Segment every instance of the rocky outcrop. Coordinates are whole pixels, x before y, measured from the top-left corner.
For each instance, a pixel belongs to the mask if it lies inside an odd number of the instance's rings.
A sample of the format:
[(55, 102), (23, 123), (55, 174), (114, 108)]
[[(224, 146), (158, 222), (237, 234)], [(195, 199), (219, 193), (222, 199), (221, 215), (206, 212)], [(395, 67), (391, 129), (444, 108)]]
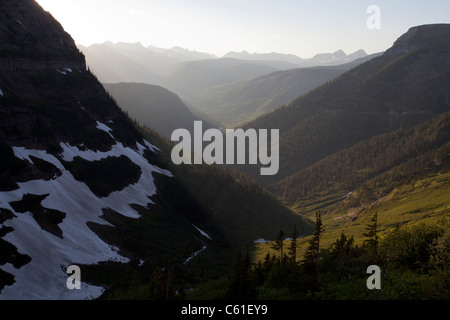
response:
[(407, 53), (419, 48), (422, 48), (427, 46), (432, 47), (433, 42), (438, 41), (440, 45), (446, 44), (447, 48), (450, 47), (450, 38), (449, 34), (450, 24), (433, 24), (431, 25), (426, 25), (416, 26), (411, 28), (404, 34), (396, 40), (394, 44), (390, 49), (385, 52), (385, 55), (390, 56)]
[(59, 142), (64, 141), (76, 145), (84, 142), (86, 146), (98, 150), (108, 150), (114, 142), (108, 134), (96, 130), (97, 120), (103, 122), (114, 121), (115, 137), (125, 145), (135, 145), (135, 141), (140, 138), (123, 114), (93, 74), (86, 70), (85, 57), (76, 46), (74, 40), (50, 14), (42, 9), (35, 0), (18, 0), (16, 1), (0, 1), (0, 121), (0, 143), (24, 147), (59, 151)]
[(61, 68), (82, 69), (86, 69), (85, 58), (77, 48), (72, 38), (49, 13), (44, 11), (35, 1), (23, 0), (18, 0), (14, 1), (0, 1), (0, 70), (4, 71), (21, 69), (26, 70), (39, 70), (51, 68), (56, 69)]

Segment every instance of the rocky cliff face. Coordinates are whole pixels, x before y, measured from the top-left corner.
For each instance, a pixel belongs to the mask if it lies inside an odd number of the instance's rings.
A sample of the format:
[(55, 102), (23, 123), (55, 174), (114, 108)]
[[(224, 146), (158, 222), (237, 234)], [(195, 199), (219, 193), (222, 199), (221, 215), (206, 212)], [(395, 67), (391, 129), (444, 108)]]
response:
[[(112, 142), (105, 133), (99, 138), (96, 131), (97, 121), (113, 121), (117, 127), (125, 127), (122, 138), (125, 144), (134, 142), (139, 136), (129, 132), (134, 132), (122, 113), (93, 75), (86, 70), (85, 58), (76, 47), (73, 40), (50, 14), (42, 9), (35, 1), (26, 0), (0, 1), (0, 96), (1, 102), (0, 116), (3, 120), (0, 126), (0, 139), (6, 142), (24, 146), (55, 148), (61, 150), (58, 146), (61, 140), (76, 144), (85, 143), (92, 138), (96, 147), (104, 150), (110, 147)], [(12, 114), (21, 114), (12, 118)], [(74, 129), (79, 133), (74, 135)]]
[(65, 32), (61, 26), (48, 12), (44, 12), (40, 6), (34, 1), (20, 0), (15, 1), (0, 1), (0, 70), (38, 70), (50, 68), (67, 68), (83, 70), (86, 69), (84, 56), (78, 51), (72, 38)]
[(443, 50), (448, 50), (450, 45), (449, 26), (448, 24), (433, 24), (429, 25), (424, 25), (412, 27), (407, 32), (397, 39), (392, 47), (384, 53), (386, 56), (390, 56), (407, 53), (417, 49), (429, 47), (438, 52)]

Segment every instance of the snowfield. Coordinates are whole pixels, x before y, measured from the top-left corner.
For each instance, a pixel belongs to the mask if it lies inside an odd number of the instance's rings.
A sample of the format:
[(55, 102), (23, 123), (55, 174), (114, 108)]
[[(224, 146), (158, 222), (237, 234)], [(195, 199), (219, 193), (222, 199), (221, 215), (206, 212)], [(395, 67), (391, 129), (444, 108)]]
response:
[[(46, 161), (56, 166), (63, 173), (48, 180), (34, 180), (19, 184), (19, 189), (0, 193), (0, 208), (11, 210), (16, 217), (5, 221), (0, 227), (11, 227), (15, 230), (8, 233), (2, 238), (15, 246), (20, 254), (25, 254), (31, 257), (32, 261), (18, 269), (11, 264), (0, 265), (0, 269), (13, 275), (15, 281), (13, 285), (4, 287), (0, 294), (0, 299), (87, 299), (99, 297), (104, 292), (103, 288), (89, 285), (83, 282), (83, 274), (81, 269), (82, 290), (69, 290), (65, 284), (69, 275), (64, 272), (70, 264), (95, 264), (102, 261), (112, 261), (127, 262), (128, 259), (118, 254), (117, 249), (105, 243), (87, 226), (87, 221), (110, 226), (102, 217), (102, 209), (109, 208), (127, 217), (139, 218), (139, 214), (128, 204), (147, 205), (152, 202), (149, 198), (157, 192), (152, 175), (154, 172), (171, 176), (170, 172), (150, 164), (142, 155), (147, 148), (153, 152), (156, 148), (146, 141), (144, 146), (137, 144), (137, 151), (116, 142), (108, 152), (82, 150), (61, 142), (62, 152), (57, 158), (43, 150), (36, 150), (19, 147), (12, 148), (16, 157), (33, 163), (30, 156)], [(141, 168), (142, 174), (137, 182), (126, 187), (120, 191), (114, 191), (108, 197), (98, 198), (85, 183), (75, 180), (71, 173), (65, 169), (58, 157), (66, 161), (72, 161), (76, 156), (92, 162), (108, 157), (119, 157), (124, 155)], [(20, 213), (13, 209), (9, 202), (20, 201), (25, 194), (48, 195), (41, 203), (43, 207), (60, 211), (66, 214), (64, 220), (58, 225), (62, 231), (62, 239), (42, 229), (30, 212)], [(98, 129), (106, 131), (111, 134), (110, 128), (98, 122)]]

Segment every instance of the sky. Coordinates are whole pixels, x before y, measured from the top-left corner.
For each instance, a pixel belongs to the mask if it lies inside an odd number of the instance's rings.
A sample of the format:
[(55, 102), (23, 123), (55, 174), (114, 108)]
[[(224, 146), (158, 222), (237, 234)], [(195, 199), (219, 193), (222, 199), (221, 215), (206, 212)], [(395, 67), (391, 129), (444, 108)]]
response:
[[(361, 49), (370, 54), (388, 49), (396, 39), (413, 26), (434, 23), (450, 23), (450, 0), (429, 0), (425, 1), (413, 0), (273, 0), (36, 0), (43, 8), (54, 16), (74, 39), (76, 43), (86, 46), (107, 41), (116, 42), (139, 42), (146, 46), (152, 45), (163, 48), (178, 46), (191, 50), (211, 53), (220, 57), (231, 51), (244, 51), (262, 53), (276, 52), (296, 55), (303, 58), (309, 58), (318, 53), (334, 52), (341, 49), (348, 54)], [(374, 4), (379, 11), (369, 10)]]

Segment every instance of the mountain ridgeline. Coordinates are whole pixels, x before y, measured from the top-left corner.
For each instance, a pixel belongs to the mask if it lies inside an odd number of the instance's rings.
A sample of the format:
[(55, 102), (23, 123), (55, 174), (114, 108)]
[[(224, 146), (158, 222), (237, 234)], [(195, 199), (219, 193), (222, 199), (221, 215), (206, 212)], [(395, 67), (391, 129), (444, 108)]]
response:
[(329, 66), (340, 65), (352, 62), (352, 61), (367, 57), (367, 53), (361, 49), (347, 55), (343, 50), (339, 50), (332, 53), (319, 53), (310, 58), (305, 59), (292, 54), (268, 53), (253, 53), (251, 54), (246, 51), (238, 52), (230, 52), (225, 55), (224, 58), (230, 58), (255, 61), (281, 61), (295, 65), (295, 67), (305, 68), (319, 66)]
[(78, 47), (86, 57), (87, 63), (92, 72), (95, 73), (99, 80), (103, 83), (134, 82), (152, 84), (160, 84), (165, 75), (173, 68), (177, 65), (185, 62), (206, 59), (216, 58), (214, 55), (200, 52), (191, 51), (177, 47), (166, 49), (158, 48), (153, 46), (145, 47), (139, 43), (126, 43), (122, 42), (116, 43), (107, 42), (100, 44), (94, 44), (87, 47), (80, 45)]
[[(0, 174), (0, 299), (79, 299), (116, 296), (138, 277), (142, 286), (150, 286), (153, 281), (147, 277), (169, 263), (176, 268), (179, 286), (204, 280), (195, 272), (199, 258), (210, 262), (203, 264), (202, 275), (206, 277), (227, 268), (230, 264), (225, 257), (241, 246), (262, 237), (268, 237), (279, 229), (297, 224), (305, 234), (311, 232), (311, 223), (290, 211), (254, 182), (212, 167), (203, 172), (198, 168), (175, 167), (170, 160), (171, 145), (157, 134), (139, 127), (129, 119), (86, 66), (85, 59), (71, 38), (53, 18), (33, 0), (0, 1), (0, 147), (1, 151)], [(73, 263), (82, 268), (82, 290), (68, 290), (66, 268)], [(151, 290), (145, 297), (155, 297), (156, 293)]]
[[(169, 50), (124, 43), (78, 47), (60, 24), (34, 0), (0, 1), (0, 299), (99, 299), (270, 298), (391, 298), (448, 296), (449, 235), (448, 226), (450, 179), (450, 24), (423, 25), (411, 28), (383, 53), (369, 56), (361, 50), (347, 56), (342, 50), (304, 60), (292, 55), (231, 53), (221, 58), (176, 47)], [(175, 165), (170, 157), (173, 145), (168, 139), (174, 129), (191, 127), (200, 114), (214, 125), (260, 129), (279, 129), (280, 170), (274, 176), (260, 176), (258, 166)], [(375, 264), (394, 270), (384, 292), (366, 291), (367, 265)], [(77, 264), (82, 270), (81, 291), (67, 288), (68, 266)], [(293, 230), (287, 257), (284, 232)], [(423, 219), (437, 225), (417, 226)], [(403, 225), (416, 227), (408, 232)], [(437, 296), (435, 287), (444, 288)]]
[[(218, 126), (234, 126), (242, 124), (291, 101), (310, 90), (330, 80), (351, 67), (373, 57), (360, 50), (348, 55), (341, 50), (331, 53), (318, 54), (307, 60), (291, 54), (268, 53), (264, 54), (241, 52), (230, 52), (220, 58), (210, 54), (178, 48), (164, 49), (152, 46), (144, 47), (141, 43), (106, 42), (87, 47), (79, 45), (79, 49), (86, 55), (88, 65), (102, 83), (140, 83), (161, 86), (177, 94), (181, 99), (196, 115)], [(325, 70), (314, 70), (324, 66)]]
[(359, 64), (371, 59), (381, 54), (368, 55), (344, 64), (332, 66), (326, 66), (303, 68), (295, 68), (278, 71), (264, 75), (248, 80), (236, 81), (222, 85), (215, 86), (208, 88), (198, 95), (190, 102), (193, 109), (211, 118), (225, 127), (238, 127), (262, 115), (291, 102), (300, 96), (330, 81)]
[[(192, 131), (194, 121), (202, 120), (193, 115), (190, 111), (176, 94), (162, 87), (143, 83), (116, 83), (112, 84), (102, 84), (117, 102), (121, 109), (128, 113), (129, 117), (138, 121), (142, 126), (146, 126), (153, 129), (169, 140), (174, 129), (183, 128)], [(208, 126), (205, 122), (205, 127)]]
[[(280, 170), (277, 176), (259, 180), (266, 185), (275, 182), (308, 167), (327, 156), (374, 136), (401, 128), (406, 128), (428, 120), (450, 109), (450, 61), (448, 57), (450, 50), (450, 26), (441, 24), (413, 27), (395, 42), (393, 46), (383, 54), (357, 66), (341, 75), (332, 81), (302, 96), (291, 103), (246, 124), (245, 128), (276, 128), (280, 130)], [(253, 174), (250, 167), (246, 172)]]

